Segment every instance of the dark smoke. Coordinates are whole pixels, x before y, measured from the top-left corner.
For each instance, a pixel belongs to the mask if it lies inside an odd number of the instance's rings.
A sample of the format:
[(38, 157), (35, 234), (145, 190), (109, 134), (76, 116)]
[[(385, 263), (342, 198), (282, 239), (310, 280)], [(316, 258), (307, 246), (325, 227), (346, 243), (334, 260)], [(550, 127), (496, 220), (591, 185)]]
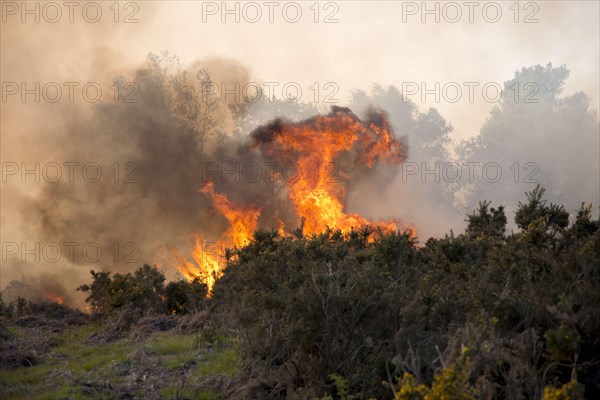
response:
[[(212, 60), (196, 64), (188, 71), (180, 71), (168, 57), (150, 56), (148, 67), (138, 69), (132, 76), (137, 86), (137, 103), (102, 103), (93, 108), (92, 113), (68, 114), (59, 147), (50, 149), (55, 162), (97, 162), (102, 166), (103, 178), (94, 183), (81, 180), (45, 183), (38, 195), (23, 195), (19, 202), (25, 231), (38, 241), (61, 243), (97, 243), (102, 250), (101, 259), (92, 263), (79, 251), (75, 251), (72, 258), (48, 266), (53, 269), (44, 276), (60, 277), (61, 285), (52, 286), (65, 298), (66, 303), (82, 305), (81, 300), (68, 295), (82, 282), (90, 269), (128, 272), (145, 262), (165, 266), (174, 261), (171, 252), (175, 246), (184, 257), (193, 247), (193, 235), (200, 233), (209, 240), (217, 240), (227, 228), (227, 220), (218, 216), (209, 198), (198, 190), (207, 179), (205, 175), (207, 164), (232, 169), (254, 162), (263, 165), (267, 162), (294, 162), (294, 156), (274, 153), (270, 141), (274, 135), (287, 132), (285, 126), (295, 126), (291, 120), (280, 118), (250, 132), (233, 133), (243, 120), (247, 127), (251, 109), (243, 104), (228, 104), (203, 99), (202, 82), (193, 72), (201, 68), (221, 80), (245, 81), (250, 77), (241, 65), (226, 61)], [(376, 132), (390, 128), (387, 115), (383, 111), (369, 110), (363, 122), (348, 109), (336, 107), (325, 117), (361, 127), (363, 137), (351, 151), (345, 152), (336, 160), (337, 176), (345, 191), (358, 190), (364, 184), (383, 185), (391, 180), (398, 168), (374, 161), (372, 167), (367, 167), (365, 157), (378, 145)], [(259, 181), (213, 178), (217, 192), (226, 194), (232, 201), (261, 208), (260, 226), (276, 228), (278, 221), (283, 221), (289, 229), (295, 228), (300, 220), (289, 200), (283, 182), (263, 172)], [(397, 162), (405, 158), (406, 146), (395, 141), (390, 152)], [(318, 118), (314, 117), (298, 122), (318, 131)], [(16, 262), (9, 266), (18, 277), (24, 266)], [(174, 269), (166, 268), (167, 277), (175, 277)], [(114, 175), (115, 162), (120, 172), (116, 183)], [(24, 273), (29, 284), (40, 285), (29, 278), (30, 273)]]

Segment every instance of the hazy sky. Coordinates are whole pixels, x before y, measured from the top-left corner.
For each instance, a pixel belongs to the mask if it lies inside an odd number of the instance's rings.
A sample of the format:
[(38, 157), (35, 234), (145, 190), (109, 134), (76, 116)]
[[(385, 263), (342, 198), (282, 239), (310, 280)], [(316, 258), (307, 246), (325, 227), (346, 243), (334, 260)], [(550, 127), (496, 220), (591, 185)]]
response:
[[(26, 23), (20, 23), (21, 10), (3, 14), (3, 80), (28, 80), (43, 76), (49, 79), (75, 79), (81, 76), (91, 80), (101, 79), (99, 70), (109, 63), (118, 73), (118, 67), (143, 63), (148, 53), (166, 51), (179, 56), (184, 64), (209, 56), (232, 58), (246, 65), (257, 82), (279, 82), (274, 92), (281, 96), (282, 86), (289, 82), (298, 82), (302, 90), (302, 100), (312, 100), (316, 91), (309, 89), (316, 81), (320, 88), (318, 99), (322, 101), (331, 90), (324, 90), (325, 83), (334, 82), (340, 90), (333, 97), (343, 104), (352, 89), (368, 90), (373, 84), (402, 86), (412, 82), (433, 90), (437, 81), (440, 85), (441, 100), (437, 104), (433, 94), (428, 94), (424, 105), (420, 92), (408, 97), (422, 107), (434, 106), (454, 125), (456, 138), (474, 135), (486, 118), (493, 103), (485, 100), (482, 88), (486, 83), (501, 84), (512, 77), (515, 70), (536, 64), (566, 65), (571, 71), (565, 93), (583, 90), (592, 98), (592, 107), (598, 109), (600, 65), (599, 1), (554, 1), (520, 2), (476, 2), (471, 6), (464, 2), (427, 2), (426, 10), (439, 10), (428, 15), (421, 2), (381, 1), (356, 1), (320, 2), (316, 8), (313, 2), (262, 2), (228, 2), (226, 7), (237, 12), (226, 14), (221, 2), (179, 1), (174, 2), (144, 2), (120, 3), (118, 23), (114, 23), (115, 11), (109, 2), (101, 3), (102, 15), (98, 23), (86, 23), (79, 8), (73, 11), (73, 23), (68, 23), (68, 10), (62, 6), (62, 18), (56, 23), (45, 22), (42, 9), (40, 23), (33, 23), (33, 16), (25, 15)], [(454, 103), (448, 102), (457, 96), (454, 88), (448, 87), (448, 100), (443, 97), (443, 86), (454, 81), (460, 86), (463, 95)], [(469, 100), (469, 89), (463, 82), (475, 82), (473, 102)], [(302, 12), (297, 23), (287, 22), (294, 20), (298, 9)], [(493, 98), (495, 89), (492, 85), (487, 97)], [(47, 18), (52, 18), (55, 11), (47, 9)], [(89, 8), (86, 15), (93, 17), (95, 9)], [(126, 16), (139, 22), (124, 23)]]
[[(494, 103), (484, 100), (483, 85), (488, 85), (487, 97), (495, 98), (494, 88), (513, 77), (516, 70), (538, 64), (566, 65), (571, 72), (564, 94), (583, 90), (591, 99), (591, 107), (597, 110), (599, 99), (600, 32), (599, 28), (600, 10), (598, 1), (478, 2), (427, 2), (425, 7), (434, 13), (423, 13), (423, 2), (378, 1), (300, 2), (226, 2), (231, 14), (223, 13), (223, 2), (177, 1), (77, 3), (72, 11), (61, 2), (22, 2), (2, 1), (2, 17), (0, 41), (2, 94), (1, 149), (2, 162), (48, 162), (56, 159), (51, 149), (75, 146), (64, 136), (70, 116), (90, 113), (94, 106), (81, 100), (81, 91), (76, 91), (73, 104), (66, 101), (67, 91), (58, 103), (34, 102), (31, 94), (21, 103), (19, 93), (7, 96), (5, 83), (26, 82), (28, 86), (55, 82), (64, 88), (64, 82), (98, 82), (103, 91), (103, 101), (111, 96), (110, 86), (118, 74), (131, 78), (135, 68), (145, 65), (147, 54), (166, 51), (179, 56), (185, 67), (196, 61), (215, 57), (235, 60), (247, 68), (252, 80), (265, 87), (265, 82), (274, 83), (276, 97), (284, 97), (282, 86), (296, 82), (302, 91), (301, 101), (314, 101), (318, 86), (318, 102), (324, 102), (327, 95), (343, 106), (354, 89), (369, 90), (375, 84), (420, 90), (409, 98), (422, 109), (435, 106), (455, 129), (452, 138), (455, 142), (477, 134)], [(2, 211), (0, 223), (3, 241), (30, 240), (23, 229), (19, 212), (20, 194), (35, 195), (42, 186), (12, 180), (1, 188)], [(439, 103), (430, 92), (423, 103), (421, 96), (422, 85), (435, 92), (436, 81), (439, 85)], [(20, 266), (9, 273), (3, 268), (2, 288), (11, 278), (19, 278)], [(77, 270), (72, 280), (80, 282), (88, 275), (86, 270)], [(472, 103), (465, 82), (474, 87)], [(85, 126), (79, 126), (79, 135), (89, 134)], [(454, 90), (457, 86), (462, 90), (461, 98)], [(33, 13), (22, 11), (25, 4)], [(450, 89), (444, 97), (444, 86)]]
[[(186, 61), (205, 54), (234, 57), (248, 64), (258, 79), (281, 82), (299, 81), (307, 93), (311, 82), (336, 82), (340, 88), (339, 98), (342, 102), (353, 88), (368, 89), (372, 83), (401, 86), (407, 82), (426, 83), (426, 88), (435, 89), (435, 82), (440, 82), (440, 91), (446, 83), (457, 82), (462, 86), (463, 96), (454, 104), (442, 99), (437, 104), (433, 95), (428, 95), (426, 104), (422, 104), (420, 93), (409, 98), (423, 106), (435, 106), (450, 120), (459, 136), (474, 135), (485, 120), (491, 104), (483, 99), (481, 87), (488, 82), (501, 84), (512, 77), (515, 70), (535, 64), (565, 64), (572, 70), (566, 91), (583, 90), (593, 98), (593, 107), (598, 109), (599, 77), (599, 3), (594, 1), (567, 2), (547, 1), (519, 5), (519, 23), (514, 23), (515, 9), (513, 2), (480, 2), (472, 10), (473, 23), (469, 23), (469, 8), (458, 2), (459, 8), (450, 6), (445, 2), (430, 2), (425, 6), (430, 10), (439, 9), (440, 23), (435, 23), (436, 14), (423, 14), (422, 2), (366, 1), (336, 2), (339, 8), (335, 15), (339, 23), (313, 23), (314, 11), (309, 8), (312, 2), (301, 3), (304, 17), (296, 24), (287, 23), (275, 9), (273, 25), (266, 22), (268, 9), (263, 7), (263, 22), (249, 23), (240, 18), (240, 23), (235, 23), (233, 15), (226, 15), (228, 23), (221, 23), (221, 6), (217, 15), (206, 15), (206, 23), (202, 22), (202, 5), (198, 2), (180, 2), (163, 6), (141, 36), (134, 37), (149, 44), (135, 48), (141, 58), (146, 48), (167, 49), (180, 55)], [(477, 82), (473, 104), (468, 100), (468, 89), (463, 82)], [(322, 2), (320, 18), (336, 10), (333, 6), (325, 7)], [(497, 23), (487, 22), (495, 19), (495, 5), (499, 5), (502, 15)], [(456, 24), (451, 22), (457, 17), (457, 9), (463, 14)], [(247, 9), (247, 19), (253, 18), (252, 9)], [(527, 16), (538, 23), (523, 23)], [(293, 17), (292, 7), (286, 12)], [(455, 94), (448, 92), (451, 101)], [(493, 89), (488, 95), (493, 98)]]

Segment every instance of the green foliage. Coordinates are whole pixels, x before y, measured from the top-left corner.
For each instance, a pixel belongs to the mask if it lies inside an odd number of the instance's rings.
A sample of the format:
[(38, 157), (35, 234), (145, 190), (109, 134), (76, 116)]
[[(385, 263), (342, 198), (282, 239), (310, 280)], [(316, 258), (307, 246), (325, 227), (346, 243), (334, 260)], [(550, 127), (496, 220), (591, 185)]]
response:
[(86, 298), (86, 302), (90, 304), (92, 311), (100, 313), (107, 313), (112, 309), (111, 305), (114, 303), (111, 299), (112, 289), (111, 291), (112, 282), (110, 276), (110, 272), (96, 272), (93, 270), (90, 271), (93, 279), (92, 285), (85, 284), (78, 287), (77, 289), (90, 295)]
[[(234, 252), (222, 277), (215, 283), (211, 309), (223, 328), (237, 331), (246, 379), (258, 382), (250, 396), (289, 396), (342, 398), (356, 392), (361, 397), (390, 398), (390, 391), (380, 383), (400, 381), (399, 398), (441, 399), (446, 398), (541, 398), (546, 384), (559, 386), (570, 381), (573, 370), (591, 398), (599, 391), (593, 384), (600, 371), (597, 361), (600, 350), (600, 305), (596, 299), (600, 289), (600, 233), (598, 221), (592, 219), (590, 207), (582, 207), (571, 225), (564, 207), (546, 203), (541, 186), (527, 194), (527, 201), (519, 205), (515, 219), (521, 230), (507, 235), (504, 209), (483, 201), (469, 218), (465, 233), (429, 240), (421, 246), (407, 233), (384, 234), (366, 231), (343, 233), (333, 230), (309, 237), (303, 236), (301, 230), (285, 238), (272, 231), (257, 231), (251, 244)], [(469, 346), (469, 361), (462, 353), (462, 345)], [(444, 368), (444, 359), (458, 360)], [(344, 376), (342, 382), (329, 376)]]
[(204, 301), (207, 295), (207, 285), (196, 278), (192, 282), (182, 281), (184, 280), (170, 282), (165, 288), (164, 292), (166, 307), (171, 314), (187, 314), (197, 312), (204, 308)]
[(479, 202), (479, 208), (472, 214), (467, 216), (468, 225), (465, 232), (474, 238), (485, 237), (502, 238), (505, 233), (505, 229), (507, 221), (504, 211), (504, 207), (501, 206), (497, 209), (492, 208), (488, 210), (488, 208), (491, 202)]
[[(469, 218), (465, 232), (419, 243), (409, 232), (383, 233), (365, 229), (343, 233), (334, 229), (307, 238), (301, 228), (282, 238), (276, 231), (258, 230), (249, 246), (229, 251), (227, 268), (215, 284), (212, 298), (206, 299), (206, 286), (198, 281), (164, 283), (164, 276), (155, 268), (146, 265), (127, 275), (92, 271), (93, 283), (81, 287), (94, 311), (107, 315), (99, 329), (120, 332), (129, 312), (168, 314), (204, 313), (195, 336), (156, 334), (139, 349), (147, 369), (162, 368), (172, 375), (184, 371), (189, 380), (208, 375), (239, 380), (236, 388), (222, 396), (239, 398), (404, 399), (575, 399), (600, 397), (598, 385), (600, 344), (600, 221), (592, 217), (591, 206), (582, 205), (571, 224), (563, 207), (546, 203), (542, 187), (535, 188), (520, 205), (515, 215), (520, 231), (507, 233), (504, 209), (483, 201)], [(81, 380), (100, 370), (107, 381), (121, 378), (114, 376), (114, 363), (131, 368), (137, 362), (121, 341), (96, 357), (96, 347), (62, 344), (52, 354), (79, 360), (68, 365), (78, 368), (75, 378)], [(7, 383), (16, 394), (26, 384), (39, 385), (51, 372), (41, 363), (18, 377), (10, 372)], [(20, 299), (7, 306), (16, 317), (35, 311), (55, 312)], [(170, 382), (158, 385), (164, 396), (182, 396), (184, 386)], [(76, 397), (85, 392), (79, 389), (61, 392), (62, 397)], [(165, 321), (191, 317), (161, 316)], [(28, 325), (31, 317), (12, 319)], [(57, 393), (40, 392), (50, 398)], [(210, 397), (215, 393), (198, 391)], [(152, 327), (152, 316), (145, 320)]]
[(352, 400), (360, 397), (349, 394), (349, 391), (347, 381), (341, 376), (337, 374), (331, 374), (330, 378), (333, 382), (335, 387), (336, 397), (330, 396), (326, 396), (319, 399), (320, 400), (332, 400), (336, 399), (343, 400)]
[(590, 204), (586, 206), (585, 203), (582, 203), (580, 208), (577, 212), (575, 221), (572, 228), (573, 232), (578, 239), (591, 235), (599, 229), (599, 221), (592, 221), (592, 205)]
[(545, 341), (549, 360), (552, 360), (557, 362), (566, 361), (571, 361), (575, 355), (579, 352), (580, 336), (577, 331), (575, 326), (563, 323), (557, 327), (547, 330), (545, 334)]
[(435, 375), (431, 388), (417, 382), (413, 375), (406, 373), (399, 381), (399, 387), (395, 394), (394, 400), (475, 400), (474, 394), (475, 390), (468, 382), (470, 371), (470, 362), (464, 350), (463, 354), (453, 363), (447, 367), (440, 373)]
[(109, 272), (100, 272), (90, 271), (93, 279), (91, 285), (86, 284), (82, 285), (77, 289), (89, 294), (85, 301), (90, 304), (93, 312), (105, 315), (110, 315), (115, 311), (128, 307), (139, 314), (159, 314), (163, 313), (182, 314), (200, 311), (203, 307), (207, 292), (207, 288), (205, 284), (195, 280), (191, 282), (179, 281), (170, 282), (165, 288), (164, 282), (166, 277), (156, 268), (145, 264), (132, 273), (122, 274), (118, 273), (111, 277)]
[(233, 316), (236, 328), (241, 330), (240, 345), (247, 362), (245, 367), (253, 374), (285, 375), (289, 385), (300, 385), (304, 382), (322, 382), (332, 372), (345, 376), (351, 385), (373, 385), (372, 374), (386, 376), (379, 366), (384, 364), (387, 358), (384, 353), (390, 354), (390, 346), (379, 346), (381, 338), (393, 336), (396, 324), (393, 297), (387, 297), (393, 289), (395, 278), (404, 265), (398, 262), (386, 265), (382, 261), (394, 256), (393, 247), (397, 253), (409, 256), (414, 250), (414, 243), (407, 234), (397, 234), (386, 237), (378, 253), (376, 245), (368, 242), (369, 232), (351, 232), (347, 234), (331, 230), (313, 237), (279, 238), (276, 232), (258, 231), (252, 243), (237, 253), (214, 288), (213, 299), (215, 309)]
[(27, 302), (26, 299), (22, 298), (23, 297), (18, 297), (16, 300), (16, 316), (24, 316), (26, 313)]
[(526, 194), (528, 202), (524, 203), (519, 202), (518, 208), (516, 212), (515, 219), (516, 224), (523, 230), (529, 230), (531, 225), (541, 224), (542, 228), (548, 229), (552, 228), (557, 229), (565, 228), (568, 224), (568, 215), (563, 206), (559, 206), (551, 203), (550, 206), (546, 206), (546, 201), (542, 199), (545, 189), (538, 184), (534, 190)]
[(546, 387), (544, 390), (543, 400), (578, 400), (583, 399), (582, 389), (580, 384), (576, 383), (578, 382), (573, 380), (557, 388)]
[(423, 400), (426, 396), (430, 394), (430, 390), (426, 385), (420, 384), (417, 380), (411, 373), (405, 372), (401, 379), (398, 381), (399, 387), (395, 395), (394, 400)]
[(468, 357), (467, 358), (464, 351), (461, 357), (454, 363), (446, 368), (439, 374), (434, 377), (434, 381), (431, 388), (431, 392), (426, 395), (424, 400), (444, 400), (448, 399), (459, 400), (475, 400), (474, 393), (475, 391), (473, 387), (469, 385), (468, 381), (470, 370), (470, 365)]

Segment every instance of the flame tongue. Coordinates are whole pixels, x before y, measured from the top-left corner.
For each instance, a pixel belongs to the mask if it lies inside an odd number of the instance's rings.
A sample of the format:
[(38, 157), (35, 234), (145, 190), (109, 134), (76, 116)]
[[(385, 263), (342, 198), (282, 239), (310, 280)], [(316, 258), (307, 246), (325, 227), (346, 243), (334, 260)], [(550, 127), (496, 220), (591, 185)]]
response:
[(216, 193), (212, 182), (207, 182), (199, 191), (210, 196), (215, 207), (219, 211), (225, 216), (231, 226), (225, 234), (225, 240), (227, 240), (237, 247), (242, 247), (248, 244), (253, 234), (257, 227), (257, 221), (260, 214), (260, 209), (251, 207), (237, 208), (229, 201), (225, 195)]
[(222, 274), (223, 262), (223, 250), (228, 247), (242, 247), (250, 243), (253, 234), (256, 229), (260, 210), (252, 207), (237, 207), (223, 194), (216, 193), (212, 182), (208, 182), (198, 190), (210, 197), (214, 206), (228, 221), (230, 226), (218, 242), (208, 244), (200, 234), (195, 236), (195, 246), (192, 254), (195, 264), (188, 261), (175, 250), (175, 256), (178, 261), (177, 268), (185, 278), (191, 281), (197, 278), (206, 283), (210, 291), (216, 279)]

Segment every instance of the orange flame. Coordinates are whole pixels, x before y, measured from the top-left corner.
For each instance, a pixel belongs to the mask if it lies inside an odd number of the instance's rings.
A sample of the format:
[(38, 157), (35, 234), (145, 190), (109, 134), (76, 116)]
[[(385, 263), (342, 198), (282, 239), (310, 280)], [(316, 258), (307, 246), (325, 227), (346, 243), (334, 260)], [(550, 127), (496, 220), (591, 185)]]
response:
[[(380, 229), (384, 233), (395, 231), (401, 227), (398, 221), (392, 220), (375, 222), (354, 213), (345, 212), (346, 187), (353, 169), (371, 170), (376, 163), (399, 164), (403, 159), (403, 145), (394, 138), (385, 115), (373, 113), (368, 123), (363, 122), (347, 109), (335, 108), (329, 115), (319, 115), (298, 123), (277, 120), (269, 125), (257, 129), (252, 135), (254, 149), (259, 149), (264, 157), (287, 165), (294, 164), (297, 175), (285, 178), (283, 173), (276, 174), (277, 182), (284, 185), (299, 222), (305, 217), (303, 233), (308, 235), (319, 234), (328, 228), (339, 229), (344, 233), (367, 226)], [(178, 269), (189, 281), (198, 278), (207, 283), (210, 292), (216, 280), (223, 273), (222, 251), (227, 247), (242, 247), (249, 244), (257, 225), (261, 211), (258, 207), (233, 204), (224, 194), (216, 193), (213, 182), (208, 182), (198, 191), (209, 196), (215, 208), (229, 223), (229, 227), (215, 246), (221, 253), (209, 250), (202, 236), (197, 235), (192, 256), (195, 262), (190, 262), (177, 253)], [(279, 219), (278, 232), (283, 236), (285, 224)], [(411, 225), (405, 227), (414, 237), (415, 231)], [(338, 168), (339, 163), (345, 168)]]
[(222, 261), (224, 248), (236, 246), (240, 248), (250, 243), (253, 234), (257, 227), (260, 210), (255, 208), (247, 207), (237, 207), (223, 194), (215, 193), (213, 182), (207, 182), (199, 191), (210, 196), (215, 207), (228, 221), (230, 226), (219, 241), (209, 245), (200, 234), (195, 236), (195, 245), (192, 255), (194, 263), (189, 262), (175, 250), (175, 256), (179, 262), (177, 268), (182, 275), (190, 281), (198, 278), (207, 284), (210, 293), (217, 278), (221, 276), (224, 262)]
[(43, 297), (45, 300), (53, 302), (58, 304), (61, 305), (64, 303), (64, 297), (56, 293), (48, 291), (44, 291)]
[(335, 228), (345, 232), (367, 226), (379, 227), (384, 233), (399, 229), (396, 221), (373, 222), (357, 214), (344, 212), (345, 188), (343, 184), (348, 177), (339, 173), (335, 159), (339, 154), (354, 149), (359, 155), (358, 161), (371, 168), (376, 161), (386, 161), (396, 164), (402, 160), (402, 145), (393, 137), (386, 124), (378, 125), (371, 123), (368, 127), (352, 114), (339, 112), (326, 115), (319, 115), (305, 122), (283, 124), (279, 125), (268, 142), (262, 144), (261, 149), (272, 158), (283, 159), (296, 165), (297, 175), (286, 180), (290, 200), (294, 203), (298, 217), (305, 217), (304, 234), (319, 234), (328, 228)]
[(225, 195), (216, 193), (212, 182), (208, 182), (199, 190), (203, 193), (208, 194), (211, 198), (215, 207), (224, 215), (230, 224), (230, 228), (225, 233), (225, 239), (237, 247), (242, 247), (248, 244), (257, 226), (257, 221), (260, 214), (260, 209), (248, 207), (242, 208), (237, 208), (229, 201)]

